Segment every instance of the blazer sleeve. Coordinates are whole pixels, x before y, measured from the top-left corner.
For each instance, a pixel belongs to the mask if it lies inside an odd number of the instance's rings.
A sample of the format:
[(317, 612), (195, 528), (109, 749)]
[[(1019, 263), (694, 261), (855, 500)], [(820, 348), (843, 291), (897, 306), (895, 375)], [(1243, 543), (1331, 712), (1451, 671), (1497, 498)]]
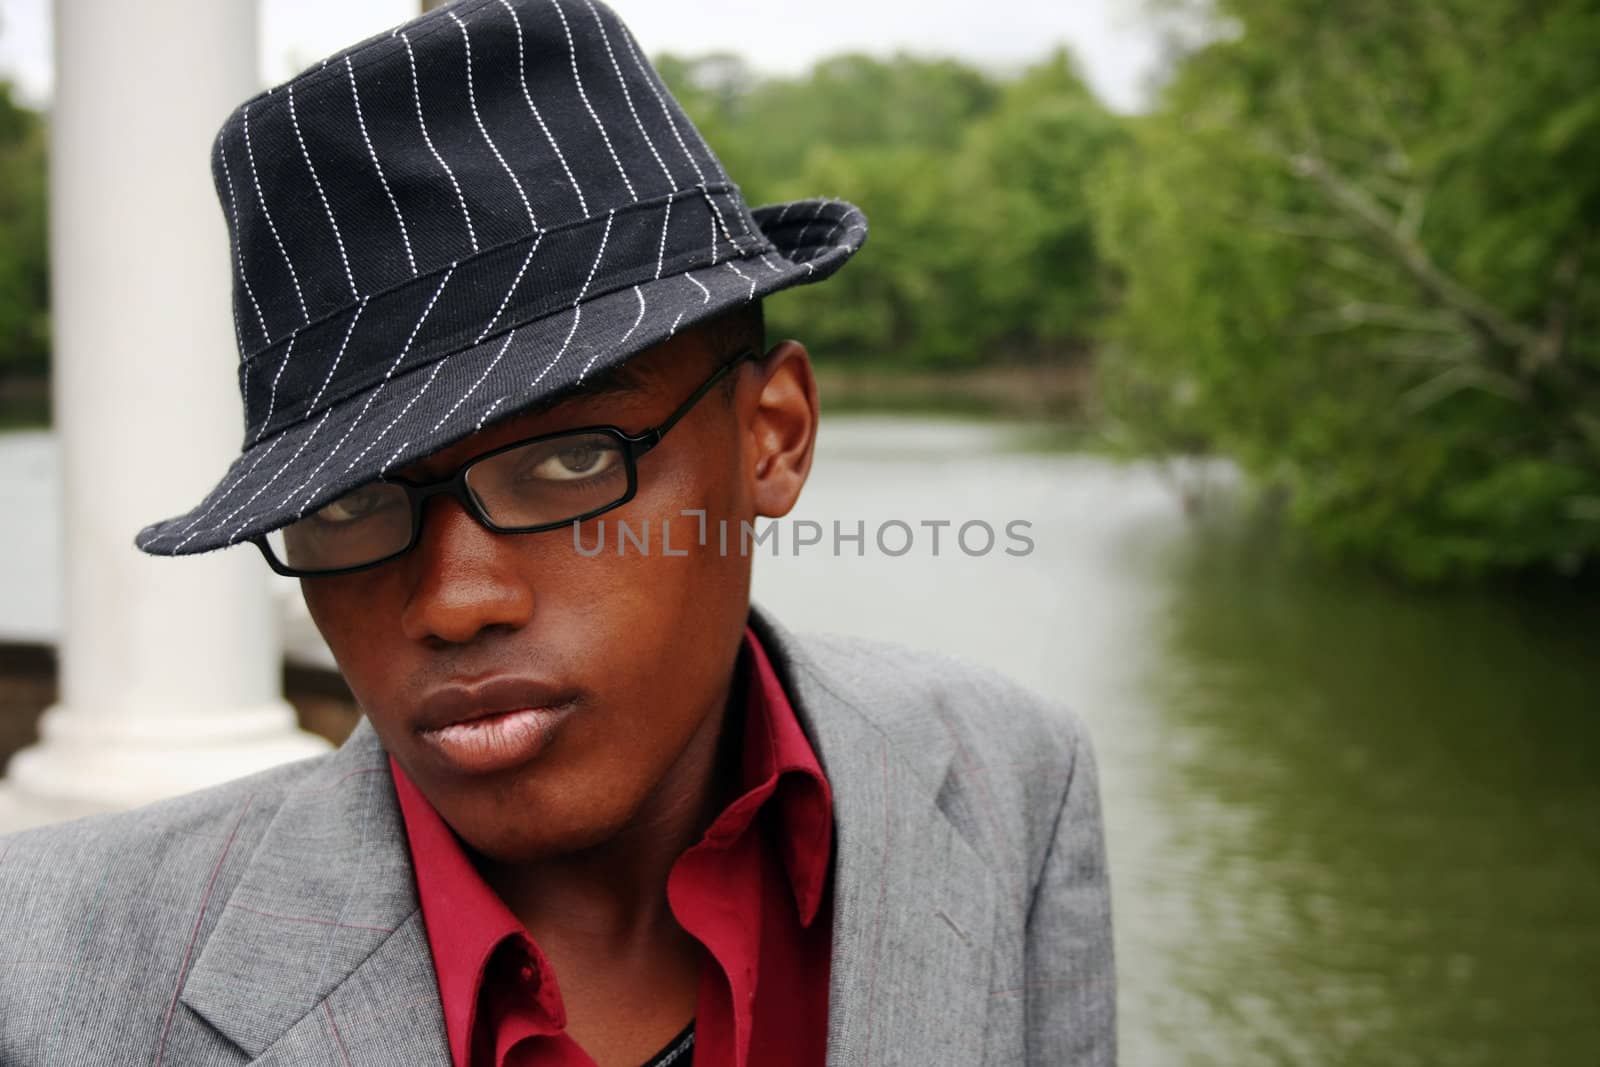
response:
[(1097, 764), (1092, 744), (1080, 720), (1069, 713), (1071, 765), (1048, 852), (1030, 904), (1026, 929), (1026, 1062), (1032, 1067), (1109, 1067), (1116, 1063), (1116, 987), (1109, 886), (1102, 822)]

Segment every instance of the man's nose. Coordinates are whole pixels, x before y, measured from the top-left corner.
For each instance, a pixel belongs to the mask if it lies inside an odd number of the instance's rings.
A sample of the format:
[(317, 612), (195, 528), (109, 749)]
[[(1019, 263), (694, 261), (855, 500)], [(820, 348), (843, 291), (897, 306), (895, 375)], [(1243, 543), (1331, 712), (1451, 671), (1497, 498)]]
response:
[(455, 499), (440, 495), (427, 503), (418, 542), (402, 560), (408, 571), (410, 590), (401, 618), (403, 633), (411, 640), (463, 644), (495, 629), (514, 630), (530, 621), (535, 606), (533, 588), (518, 565), (513, 538), (484, 529)]

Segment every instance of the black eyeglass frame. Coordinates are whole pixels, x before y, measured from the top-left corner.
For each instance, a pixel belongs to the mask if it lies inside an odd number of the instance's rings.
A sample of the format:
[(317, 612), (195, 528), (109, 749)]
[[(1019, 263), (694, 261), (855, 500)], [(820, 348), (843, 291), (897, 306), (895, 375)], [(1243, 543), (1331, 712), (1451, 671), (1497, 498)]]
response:
[[(292, 567), (278, 559), (264, 534), (251, 538), (273, 571), (285, 577), (302, 578), (330, 577), (360, 572), (380, 566), (411, 551), (419, 541), (426, 502), (439, 495), (452, 495), (481, 526), (500, 535), (544, 532), (591, 519), (626, 504), (635, 497), (638, 487), (637, 460), (658, 446), (668, 431), (737, 366), (758, 356), (754, 349), (746, 349), (727, 360), (658, 425), (633, 435), (614, 425), (578, 427), (518, 440), (470, 457), (443, 479), (422, 484), (402, 477), (380, 478), (373, 484), (394, 484), (406, 491), (411, 513), (411, 534), (405, 546), (379, 559), (353, 566), (324, 570), (307, 570)], [(531, 526), (503, 527), (494, 523), (472, 494), (466, 479), (471, 467), (500, 454), (540, 442), (572, 436), (599, 434), (611, 437), (620, 444), (627, 478), (626, 492), (617, 500), (574, 517)]]

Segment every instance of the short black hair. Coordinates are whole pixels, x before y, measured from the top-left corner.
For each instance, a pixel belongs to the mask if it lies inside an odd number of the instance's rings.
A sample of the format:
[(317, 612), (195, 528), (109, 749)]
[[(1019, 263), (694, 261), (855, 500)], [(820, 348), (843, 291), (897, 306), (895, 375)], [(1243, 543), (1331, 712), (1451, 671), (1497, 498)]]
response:
[(763, 355), (765, 348), (765, 332), (764, 309), (762, 300), (754, 300), (739, 306), (701, 324), (700, 328), (717, 354), (718, 364), (746, 349), (752, 349)]
[[(701, 324), (698, 328), (705, 341), (709, 359), (707, 366), (708, 372), (747, 350), (753, 351), (758, 358), (766, 354), (766, 340), (763, 301), (755, 300), (739, 306)], [(724, 396), (731, 400), (737, 385), (737, 377), (730, 375), (719, 384)]]

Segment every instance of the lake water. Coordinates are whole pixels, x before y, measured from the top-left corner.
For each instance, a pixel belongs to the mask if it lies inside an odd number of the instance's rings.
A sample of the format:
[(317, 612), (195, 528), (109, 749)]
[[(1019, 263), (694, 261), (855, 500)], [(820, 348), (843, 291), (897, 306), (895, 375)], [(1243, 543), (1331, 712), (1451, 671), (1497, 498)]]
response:
[[(860, 633), (940, 649), (996, 667), (1079, 712), (1089, 725), (1101, 761), (1119, 960), (1122, 1061), (1131, 1066), (1600, 1064), (1600, 608), (1577, 597), (1423, 593), (1294, 563), (1224, 514), (1191, 521), (1155, 468), (1027, 450), (1026, 439), (1002, 425), (857, 417), (827, 421), (802, 507), (778, 528), (780, 556), (759, 555), (754, 596), (792, 628)], [(47, 438), (0, 437), (1, 634), (54, 618), (53, 589), (36, 562), (18, 565), (18, 544), (52, 559), (53, 531), (26, 512), (51, 501), (52, 455)], [(998, 535), (992, 551), (969, 556), (955, 539), (966, 522), (986, 522)], [(1024, 521), (1032, 552), (1007, 556), (1007, 523)], [(833, 553), (833, 523), (866, 539)], [(824, 543), (793, 550), (794, 532), (819, 530)], [(946, 520), (937, 556), (924, 523)], [(983, 548), (983, 527), (972, 526), (966, 546)]]
[(1119, 960), (1122, 1058), (1130, 1066), (1600, 1064), (1600, 608), (1577, 597), (1518, 599), (1482, 594), (1422, 594), (1292, 563), (1224, 516), (1192, 522), (1155, 469), (1078, 455), (1024, 453), (1002, 427), (877, 419), (824, 425), (816, 468), (798, 513), (823, 525), (932, 520), (1032, 521), (1031, 556), (933, 554), (926, 544), (897, 559), (868, 548), (866, 558), (810, 550), (756, 563), (756, 597), (793, 624), (862, 633), (942, 648), (997, 667), (1077, 710), (1089, 724), (1101, 759)]

